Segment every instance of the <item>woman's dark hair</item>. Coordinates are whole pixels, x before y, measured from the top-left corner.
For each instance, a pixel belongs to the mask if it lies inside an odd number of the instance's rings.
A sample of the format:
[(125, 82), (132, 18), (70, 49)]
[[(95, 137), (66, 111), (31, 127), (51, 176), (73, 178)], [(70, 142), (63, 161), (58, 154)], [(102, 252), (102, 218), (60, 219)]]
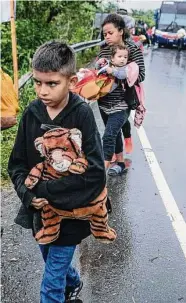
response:
[(101, 30), (101, 41), (105, 40), (104, 39), (103, 30)]
[(123, 30), (123, 37), (122, 35), (123, 41), (130, 36), (129, 35), (129, 34), (124, 21), (123, 17), (121, 15), (114, 13), (113, 14), (109, 14), (104, 20), (102, 24), (102, 30), (103, 28), (106, 24), (110, 24), (110, 23), (114, 25), (114, 27), (118, 29), (119, 31), (122, 30)]

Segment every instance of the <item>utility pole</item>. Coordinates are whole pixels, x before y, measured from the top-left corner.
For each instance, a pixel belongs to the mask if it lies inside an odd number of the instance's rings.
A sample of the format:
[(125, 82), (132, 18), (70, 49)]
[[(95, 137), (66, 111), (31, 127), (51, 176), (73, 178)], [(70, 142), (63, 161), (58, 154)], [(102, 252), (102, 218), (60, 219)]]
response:
[(13, 65), (14, 77), (14, 87), (16, 92), (17, 98), (18, 96), (18, 71), (17, 54), (17, 50), (16, 33), (15, 21), (14, 14), (14, 4), (15, 6), (14, 0), (10, 0), (10, 14), (11, 30), (12, 48)]

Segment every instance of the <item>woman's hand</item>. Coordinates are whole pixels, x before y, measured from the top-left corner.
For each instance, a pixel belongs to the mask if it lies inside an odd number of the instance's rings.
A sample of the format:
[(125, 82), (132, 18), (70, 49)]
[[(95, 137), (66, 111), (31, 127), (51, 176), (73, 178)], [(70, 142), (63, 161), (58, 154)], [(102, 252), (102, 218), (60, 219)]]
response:
[(103, 67), (107, 62), (105, 58), (100, 58), (98, 61), (98, 62), (100, 65), (100, 67)]
[(37, 197), (33, 198), (31, 204), (34, 208), (39, 209), (40, 209), (44, 206), (50, 203), (44, 198), (35, 198)]
[(108, 74), (112, 74), (113, 73), (113, 69), (111, 67), (107, 67), (106, 70), (106, 71)]

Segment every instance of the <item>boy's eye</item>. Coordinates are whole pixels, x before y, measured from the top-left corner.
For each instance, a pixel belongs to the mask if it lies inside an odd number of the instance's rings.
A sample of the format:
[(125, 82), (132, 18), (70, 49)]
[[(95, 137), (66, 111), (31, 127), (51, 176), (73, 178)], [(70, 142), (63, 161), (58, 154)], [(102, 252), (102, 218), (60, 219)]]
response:
[(34, 80), (34, 83), (37, 85), (41, 85), (41, 82), (36, 80)]
[(50, 82), (47, 84), (51, 87), (55, 87), (57, 84), (54, 82)]

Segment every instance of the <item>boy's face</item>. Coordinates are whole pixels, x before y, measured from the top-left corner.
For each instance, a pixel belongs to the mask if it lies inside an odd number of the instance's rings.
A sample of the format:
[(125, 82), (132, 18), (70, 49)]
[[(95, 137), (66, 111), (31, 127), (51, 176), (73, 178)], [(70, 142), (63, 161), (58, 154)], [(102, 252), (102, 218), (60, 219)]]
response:
[(114, 65), (119, 66), (123, 66), (127, 64), (128, 58), (128, 52), (127, 50), (123, 50), (117, 49), (117, 50), (116, 54), (112, 57), (111, 61)]
[(59, 72), (42, 72), (35, 70), (33, 70), (34, 87), (38, 97), (46, 106), (50, 107), (57, 108), (63, 105), (66, 101), (68, 96), (69, 90), (73, 89), (77, 81), (77, 77), (75, 76), (68, 77), (64, 76)]

